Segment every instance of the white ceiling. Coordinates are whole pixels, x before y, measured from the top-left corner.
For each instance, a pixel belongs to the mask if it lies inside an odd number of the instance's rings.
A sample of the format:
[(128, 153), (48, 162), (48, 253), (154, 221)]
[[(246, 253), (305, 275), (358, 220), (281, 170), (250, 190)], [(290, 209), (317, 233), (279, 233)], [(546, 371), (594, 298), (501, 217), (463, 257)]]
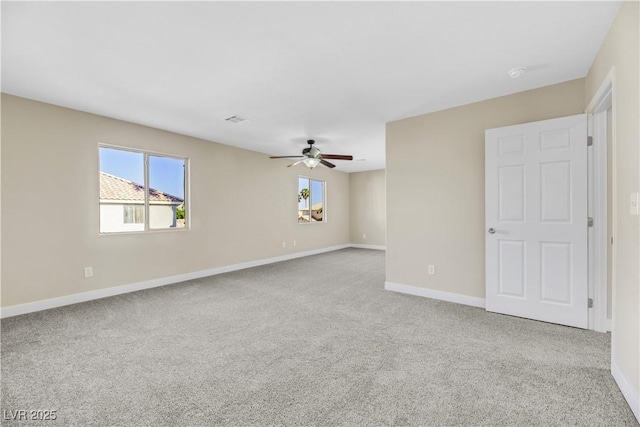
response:
[[(298, 154), (310, 137), (325, 154), (352, 154), (362, 161), (336, 161), (339, 170), (350, 172), (384, 168), (386, 122), (561, 82), (585, 76), (621, 4), (617, 1), (577, 2), (101, 2), (2, 2), (2, 92), (159, 128), (274, 155)], [(515, 81), (507, 76), (507, 70), (519, 66), (527, 67), (529, 72)], [(236, 125), (223, 120), (235, 114), (251, 120)]]

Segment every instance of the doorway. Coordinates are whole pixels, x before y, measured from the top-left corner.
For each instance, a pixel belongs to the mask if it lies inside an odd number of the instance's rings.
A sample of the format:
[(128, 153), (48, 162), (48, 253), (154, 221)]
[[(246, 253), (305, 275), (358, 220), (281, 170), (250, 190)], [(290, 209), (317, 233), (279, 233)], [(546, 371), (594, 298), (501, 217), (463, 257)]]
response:
[(615, 236), (616, 232), (614, 219), (616, 202), (615, 185), (615, 125), (615, 113), (613, 107), (613, 79), (611, 73), (586, 109), (589, 119), (589, 134), (592, 138), (592, 144), (589, 148), (589, 216), (594, 219), (593, 227), (589, 229), (589, 296), (594, 301), (589, 313), (589, 329), (601, 332), (612, 331), (613, 327), (611, 323), (615, 288)]

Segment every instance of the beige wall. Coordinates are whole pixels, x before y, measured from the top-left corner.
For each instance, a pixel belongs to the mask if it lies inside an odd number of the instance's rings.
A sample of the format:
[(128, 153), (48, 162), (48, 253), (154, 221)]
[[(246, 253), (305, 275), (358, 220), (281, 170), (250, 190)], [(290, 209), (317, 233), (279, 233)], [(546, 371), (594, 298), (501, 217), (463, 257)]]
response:
[(376, 170), (350, 174), (350, 194), (351, 202), (350, 214), (351, 218), (350, 225), (350, 229), (351, 243), (380, 246), (385, 246), (386, 240), (385, 234), (386, 226), (386, 207), (385, 170)]
[[(386, 156), (387, 202), (387, 282), (421, 287), (474, 297), (485, 298), (484, 239), (484, 133), (485, 129), (578, 114), (584, 112), (584, 80), (580, 79), (559, 84), (398, 121), (387, 124)], [(427, 264), (436, 265), (436, 275), (430, 277), (427, 273)]]
[(612, 67), (615, 67), (615, 89), (613, 105), (615, 116), (613, 120), (614, 146), (613, 153), (615, 164), (615, 222), (616, 232), (614, 237), (615, 253), (613, 304), (612, 361), (616, 363), (633, 388), (637, 397), (640, 391), (640, 218), (629, 214), (629, 194), (640, 191), (640, 92), (639, 41), (640, 35), (639, 2), (633, 2), (623, 2), (619, 13), (586, 78), (586, 103), (590, 102)]
[[(8, 306), (218, 267), (237, 263), (349, 243), (349, 174), (324, 169), (286, 168), (287, 160), (270, 160), (266, 155), (103, 117), (2, 94), (2, 306)], [(99, 235), (98, 146), (99, 142), (190, 157), (192, 230), (139, 234)], [(326, 180), (328, 221), (324, 224), (297, 224), (297, 179), (298, 173)], [(95, 276), (85, 280), (83, 273), (84, 266), (93, 266)]]

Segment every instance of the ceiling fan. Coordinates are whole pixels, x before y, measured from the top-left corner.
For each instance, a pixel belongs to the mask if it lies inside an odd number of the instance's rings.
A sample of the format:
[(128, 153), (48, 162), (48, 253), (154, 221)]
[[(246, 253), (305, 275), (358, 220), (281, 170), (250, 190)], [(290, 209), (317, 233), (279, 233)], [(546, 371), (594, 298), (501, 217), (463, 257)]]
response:
[(308, 140), (309, 147), (304, 148), (301, 155), (285, 156), (271, 156), (270, 159), (289, 158), (302, 158), (286, 167), (290, 167), (302, 163), (311, 169), (312, 169), (320, 163), (329, 168), (333, 168), (337, 166), (325, 159), (338, 160), (353, 160), (353, 156), (349, 155), (322, 154), (318, 148), (314, 147), (315, 140)]

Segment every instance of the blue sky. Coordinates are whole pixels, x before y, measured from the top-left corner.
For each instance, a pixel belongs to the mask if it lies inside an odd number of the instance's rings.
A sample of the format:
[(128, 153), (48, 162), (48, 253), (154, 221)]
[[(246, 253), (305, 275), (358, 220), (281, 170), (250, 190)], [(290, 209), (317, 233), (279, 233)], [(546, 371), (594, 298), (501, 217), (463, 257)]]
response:
[[(149, 187), (184, 199), (184, 160), (176, 159), (172, 158), (149, 155)], [(140, 184), (144, 184), (144, 155), (140, 153), (103, 147), (99, 147), (100, 171)]]

